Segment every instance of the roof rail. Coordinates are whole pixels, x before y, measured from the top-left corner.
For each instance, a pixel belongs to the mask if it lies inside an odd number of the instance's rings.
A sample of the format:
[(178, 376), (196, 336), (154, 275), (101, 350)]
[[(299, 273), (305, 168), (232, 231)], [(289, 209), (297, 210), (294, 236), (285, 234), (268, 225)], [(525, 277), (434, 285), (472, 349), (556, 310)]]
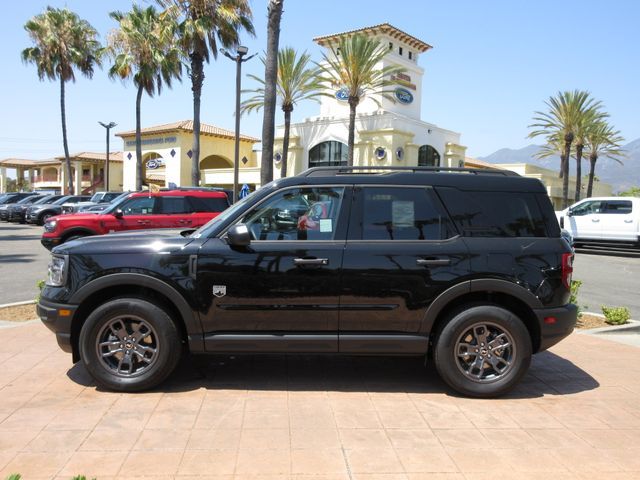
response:
[(353, 174), (373, 174), (371, 173), (384, 174), (398, 172), (427, 173), (436, 173), (440, 172), (449, 173), (466, 173), (478, 175), (491, 175), (514, 176), (520, 176), (514, 171), (492, 168), (482, 169), (454, 167), (427, 167), (423, 166), (407, 167), (379, 166), (336, 166), (334, 167), (313, 167), (302, 172), (297, 176), (308, 177)]

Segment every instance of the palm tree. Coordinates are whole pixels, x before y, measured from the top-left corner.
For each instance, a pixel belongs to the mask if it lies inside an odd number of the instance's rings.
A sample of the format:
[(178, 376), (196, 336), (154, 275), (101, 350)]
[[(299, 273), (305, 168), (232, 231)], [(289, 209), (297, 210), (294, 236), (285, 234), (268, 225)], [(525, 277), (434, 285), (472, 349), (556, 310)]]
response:
[(166, 7), (177, 23), (177, 30), (178, 40), (183, 54), (189, 59), (189, 74), (192, 84), (194, 117), (193, 124), (192, 169), (191, 167), (192, 185), (197, 187), (200, 183), (200, 111), (202, 88), (204, 77), (204, 61), (209, 62), (210, 55), (217, 59), (219, 45), (226, 48), (231, 48), (239, 45), (239, 33), (242, 28), (253, 36), (252, 12), (248, 0), (157, 0), (160, 5)]
[[(317, 101), (317, 97), (324, 95), (319, 75), (320, 70), (316, 67), (308, 68), (310, 61), (310, 55), (305, 52), (298, 57), (297, 52), (292, 47), (285, 47), (278, 52), (278, 69), (276, 89), (284, 116), (284, 132), (281, 171), (281, 177), (286, 177), (290, 132), (291, 114), (298, 102), (308, 99), (313, 99)], [(256, 95), (243, 102), (241, 112), (259, 111), (265, 103), (265, 81), (254, 75), (247, 76), (258, 82), (261, 86), (254, 90), (246, 90), (242, 92), (252, 92)]]
[(44, 12), (31, 18), (24, 26), (35, 46), (27, 48), (22, 51), (22, 58), (25, 63), (32, 63), (36, 65), (38, 75), (40, 80), (56, 80), (60, 82), (60, 101), (63, 144), (65, 159), (65, 167), (67, 178), (67, 193), (73, 193), (73, 181), (67, 135), (65, 99), (65, 82), (76, 80), (75, 69), (79, 70), (84, 76), (91, 78), (94, 71), (94, 66), (100, 63), (101, 46), (97, 39), (98, 35), (96, 30), (86, 21), (70, 10), (48, 7)]
[(534, 123), (528, 126), (538, 129), (530, 133), (529, 137), (544, 135), (549, 140), (561, 138), (563, 142), (563, 151), (561, 158), (560, 176), (563, 180), (563, 209), (568, 206), (569, 161), (572, 147), (580, 124), (584, 121), (585, 115), (590, 115), (600, 111), (601, 103), (591, 98), (589, 92), (575, 90), (573, 91), (558, 92), (557, 97), (551, 97), (544, 103), (548, 106), (549, 112), (535, 112)]
[(575, 200), (576, 203), (580, 200), (582, 187), (581, 182), (582, 178), (581, 163), (583, 153), (587, 140), (587, 132), (597, 124), (606, 120), (609, 115), (598, 108), (586, 110), (580, 118), (576, 129), (575, 144), (576, 173)]
[(587, 197), (591, 197), (595, 172), (595, 166), (599, 157), (605, 156), (621, 164), (623, 163), (617, 157), (624, 157), (624, 152), (621, 145), (624, 140), (619, 131), (615, 130), (612, 126), (605, 121), (602, 121), (592, 124), (585, 134), (585, 145), (586, 153), (589, 157), (590, 169), (588, 178)]
[(277, 94), (276, 89), (276, 85), (278, 78), (277, 64), (278, 60), (279, 46), (280, 25), (284, 0), (269, 0), (267, 18), (268, 18), (267, 31), (267, 47), (266, 58), (264, 62), (265, 68), (263, 125), (262, 130), (261, 179), (261, 184), (264, 185), (273, 179), (273, 148), (275, 132), (275, 120), (276, 100)]
[(156, 92), (160, 94), (164, 82), (171, 88), (171, 81), (175, 78), (180, 80), (182, 71), (181, 52), (175, 42), (173, 20), (164, 13), (158, 13), (154, 7), (150, 6), (144, 9), (135, 4), (129, 13), (113, 12), (109, 15), (119, 23), (119, 28), (112, 33), (109, 40), (109, 50), (115, 61), (108, 72), (110, 77), (125, 80), (133, 76), (133, 82), (137, 89), (136, 102), (136, 189), (141, 190), (143, 177), (141, 138), (141, 120), (140, 116), (142, 95), (145, 90), (151, 98)]
[[(348, 133), (348, 165), (352, 167), (354, 158), (355, 116), (357, 107), (362, 99), (368, 92), (380, 94), (391, 101), (395, 101), (387, 88), (396, 83), (388, 77), (394, 74), (403, 72), (405, 68), (398, 66), (391, 66), (379, 67), (381, 62), (388, 52), (377, 40), (358, 34), (348, 37), (342, 37), (337, 48), (332, 47), (332, 54), (323, 53), (324, 62), (320, 66), (326, 76), (324, 80), (326, 90), (333, 90), (337, 87), (344, 88), (348, 93), (348, 102), (350, 110)], [(372, 100), (379, 105), (379, 101), (372, 95)]]

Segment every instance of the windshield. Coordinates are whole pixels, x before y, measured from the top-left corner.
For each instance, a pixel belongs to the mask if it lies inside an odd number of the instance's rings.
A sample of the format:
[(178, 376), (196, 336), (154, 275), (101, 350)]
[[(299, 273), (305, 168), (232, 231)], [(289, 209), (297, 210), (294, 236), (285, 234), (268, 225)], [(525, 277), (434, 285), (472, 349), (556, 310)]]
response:
[(89, 201), (99, 203), (102, 198), (104, 194), (102, 193), (97, 193), (93, 195)]
[(43, 204), (48, 202), (53, 199), (53, 196), (49, 195), (32, 202), (35, 204), (33, 205)]
[(15, 203), (18, 204), (26, 204), (33, 203), (34, 201), (33, 196), (28, 196)]
[(209, 235), (209, 231), (216, 225), (234, 216), (236, 212), (242, 210), (247, 203), (248, 200), (252, 199), (257, 190), (235, 203), (233, 205), (222, 212), (217, 216), (191, 234), (192, 237), (196, 238)]
[(61, 205), (67, 201), (67, 200), (73, 196), (69, 195), (66, 195), (68, 196), (64, 196), (57, 200), (53, 202), (52, 201), (52, 205)]

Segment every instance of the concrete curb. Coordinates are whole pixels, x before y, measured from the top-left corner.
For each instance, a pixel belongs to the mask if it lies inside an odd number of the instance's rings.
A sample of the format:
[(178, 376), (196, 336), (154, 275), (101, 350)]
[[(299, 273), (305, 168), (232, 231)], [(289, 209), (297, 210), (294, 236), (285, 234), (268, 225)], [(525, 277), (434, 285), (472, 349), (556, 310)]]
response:
[(10, 307), (26, 305), (30, 304), (34, 304), (36, 303), (35, 300), (31, 300), (27, 301), (24, 301), (11, 303), (5, 304), (0, 304), (0, 309), (2, 308), (6, 308)]
[(609, 335), (612, 334), (640, 334), (640, 321), (633, 320), (629, 320), (627, 324), (617, 326), (613, 326), (597, 328), (580, 331), (580, 333), (589, 335), (592, 334), (596, 335), (599, 334)]

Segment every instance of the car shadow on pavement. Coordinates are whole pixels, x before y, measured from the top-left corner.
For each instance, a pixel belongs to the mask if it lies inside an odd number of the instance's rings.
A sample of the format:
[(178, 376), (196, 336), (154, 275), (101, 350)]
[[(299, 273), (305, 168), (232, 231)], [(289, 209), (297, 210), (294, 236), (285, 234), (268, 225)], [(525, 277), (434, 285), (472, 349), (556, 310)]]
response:
[(4, 236), (1, 240), (4, 242), (9, 241), (22, 241), (35, 240), (39, 240), (41, 237), (41, 235), (13, 235), (5, 237)]
[(35, 261), (37, 256), (33, 254), (19, 254), (15, 254), (7, 255), (0, 255), (0, 264), (17, 263), (29, 263)]
[[(416, 357), (387, 357), (300, 355), (213, 355), (209, 356), (185, 355), (175, 372), (162, 384), (152, 391), (165, 392), (184, 392), (204, 388), (209, 389), (275, 391), (316, 391), (442, 393), (452, 396), (459, 396), (440, 379), (432, 362), (424, 365), (424, 359)], [(517, 387), (503, 398), (533, 398), (549, 395), (571, 394), (595, 389), (600, 385), (594, 378), (568, 360), (547, 351), (534, 356), (530, 370)], [(91, 386), (95, 384), (82, 364), (78, 363), (68, 371), (68, 378), (81, 385)]]

